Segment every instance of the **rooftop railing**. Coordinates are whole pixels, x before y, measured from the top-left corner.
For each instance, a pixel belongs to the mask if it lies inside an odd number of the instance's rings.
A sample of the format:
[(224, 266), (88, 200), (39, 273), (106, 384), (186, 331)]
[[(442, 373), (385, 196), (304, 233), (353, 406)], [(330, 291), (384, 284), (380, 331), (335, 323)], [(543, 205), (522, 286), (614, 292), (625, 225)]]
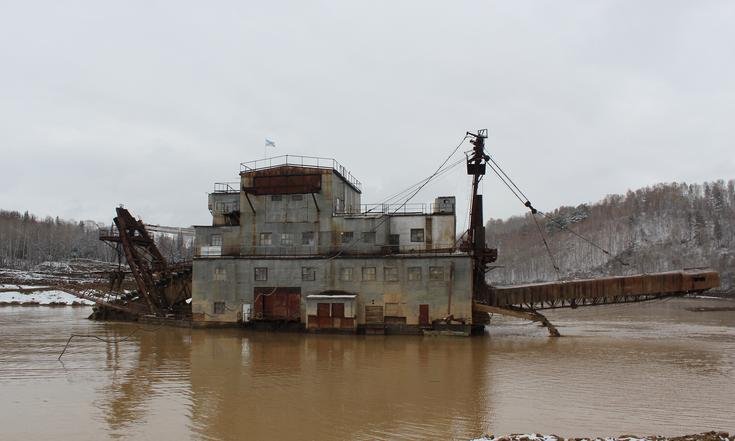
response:
[(431, 203), (409, 203), (405, 204), (362, 204), (361, 207), (360, 214), (432, 214), (434, 211), (435, 204)]
[(350, 184), (360, 191), (362, 191), (362, 183), (352, 175), (347, 168), (333, 158), (327, 158), (306, 156), (294, 155), (283, 155), (264, 159), (245, 162), (240, 164), (240, 169), (241, 173), (271, 168), (279, 166), (288, 165), (311, 168), (327, 169), (331, 169), (337, 172)]
[(238, 182), (219, 182), (214, 184), (214, 188), (213, 193), (237, 193), (241, 192), (239, 191), (240, 183)]

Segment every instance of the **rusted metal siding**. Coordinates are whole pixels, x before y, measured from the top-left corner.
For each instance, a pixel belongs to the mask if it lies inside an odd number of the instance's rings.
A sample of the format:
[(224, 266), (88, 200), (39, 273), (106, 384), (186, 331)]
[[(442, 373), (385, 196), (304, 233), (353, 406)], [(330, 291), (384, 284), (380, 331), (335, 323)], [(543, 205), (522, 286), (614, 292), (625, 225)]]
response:
[(318, 193), (321, 189), (321, 174), (313, 173), (309, 174), (278, 175), (276, 176), (255, 176), (253, 180), (253, 186), (244, 188), (245, 193), (256, 195), (277, 195)]
[(314, 331), (321, 330), (335, 330), (353, 332), (355, 331), (355, 325), (354, 310), (355, 296), (335, 296), (331, 299), (329, 295), (319, 295), (317, 299), (311, 297), (307, 297), (307, 328)]
[(600, 299), (614, 300), (625, 297), (664, 295), (702, 291), (718, 287), (720, 283), (718, 273), (711, 271), (685, 271), (629, 276), (608, 277), (597, 279), (588, 279), (495, 288), (494, 306), (515, 306), (547, 304), (541, 307), (555, 307), (557, 302), (576, 302)]
[(278, 320), (299, 322), (301, 319), (301, 288), (289, 287), (265, 288), (254, 288), (255, 303), (254, 314), (254, 320)]

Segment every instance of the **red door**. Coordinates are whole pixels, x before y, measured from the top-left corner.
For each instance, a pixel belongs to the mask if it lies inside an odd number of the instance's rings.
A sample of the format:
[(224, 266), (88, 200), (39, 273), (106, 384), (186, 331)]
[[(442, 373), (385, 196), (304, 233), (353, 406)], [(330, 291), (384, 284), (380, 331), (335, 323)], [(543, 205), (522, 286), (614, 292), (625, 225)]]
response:
[(300, 315), (301, 299), (300, 288), (279, 287), (277, 288), (265, 288), (261, 287), (254, 289), (254, 318), (264, 320), (275, 320), (300, 321)]
[(422, 326), (429, 326), (429, 305), (427, 304), (422, 304), (420, 305), (419, 306), (419, 325)]
[(317, 303), (317, 319), (319, 328), (332, 328), (332, 320), (330, 316), (330, 303)]
[(331, 306), (331, 315), (332, 317), (343, 318), (345, 317), (344, 312), (344, 304), (342, 303), (332, 303)]

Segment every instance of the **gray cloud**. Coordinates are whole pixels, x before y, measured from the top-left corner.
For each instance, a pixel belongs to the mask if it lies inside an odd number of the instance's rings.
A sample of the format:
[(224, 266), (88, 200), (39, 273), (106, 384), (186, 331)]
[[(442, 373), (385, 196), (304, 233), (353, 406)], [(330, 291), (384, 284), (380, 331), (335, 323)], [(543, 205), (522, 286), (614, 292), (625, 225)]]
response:
[[(0, 149), (0, 207), (81, 219), (109, 220), (117, 203), (124, 203), (149, 222), (177, 225), (207, 224), (206, 193), (215, 181), (236, 180), (240, 162), (262, 157), (265, 136), (278, 141), (274, 152), (336, 157), (365, 183), (364, 203), (377, 201), (431, 173), (469, 129), (490, 128), (489, 149), (541, 208), (596, 200), (606, 195), (662, 181), (698, 181), (735, 177), (733, 146), (735, 104), (735, 4), (727, 1), (679, 2), (374, 2), (208, 2), (7, 2), (0, 5)], [(490, 175), (485, 184), (486, 216), (503, 217), (524, 211)], [(456, 194), (461, 202), (467, 199), (467, 179), (460, 168), (418, 194), (417, 200), (430, 201), (437, 194)]]

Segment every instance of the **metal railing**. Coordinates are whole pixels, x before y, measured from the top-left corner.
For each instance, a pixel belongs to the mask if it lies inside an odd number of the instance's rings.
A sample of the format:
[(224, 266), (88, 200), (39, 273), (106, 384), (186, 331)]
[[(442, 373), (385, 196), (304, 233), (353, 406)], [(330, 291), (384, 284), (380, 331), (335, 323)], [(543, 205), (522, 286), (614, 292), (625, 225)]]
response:
[(219, 182), (214, 184), (213, 193), (228, 193), (226, 194), (235, 193), (240, 193), (240, 182)]
[(223, 214), (236, 213), (240, 211), (240, 206), (239, 201), (228, 202), (222, 201), (216, 201), (209, 207), (210, 213), (215, 214)]
[(362, 204), (360, 207), (360, 213), (365, 214), (434, 214), (435, 203), (410, 203), (408, 204)]
[(331, 169), (339, 173), (346, 181), (362, 192), (362, 183), (351, 174), (348, 169), (333, 158), (313, 157), (309, 156), (291, 155), (282, 155), (264, 159), (245, 162), (240, 163), (240, 172), (248, 172), (276, 167), (284, 165), (290, 165), (310, 168)]
[(117, 227), (113, 225), (114, 226), (107, 227), (103, 227), (98, 229), (98, 237), (100, 238), (113, 237), (118, 237), (119, 235), (119, 231)]

